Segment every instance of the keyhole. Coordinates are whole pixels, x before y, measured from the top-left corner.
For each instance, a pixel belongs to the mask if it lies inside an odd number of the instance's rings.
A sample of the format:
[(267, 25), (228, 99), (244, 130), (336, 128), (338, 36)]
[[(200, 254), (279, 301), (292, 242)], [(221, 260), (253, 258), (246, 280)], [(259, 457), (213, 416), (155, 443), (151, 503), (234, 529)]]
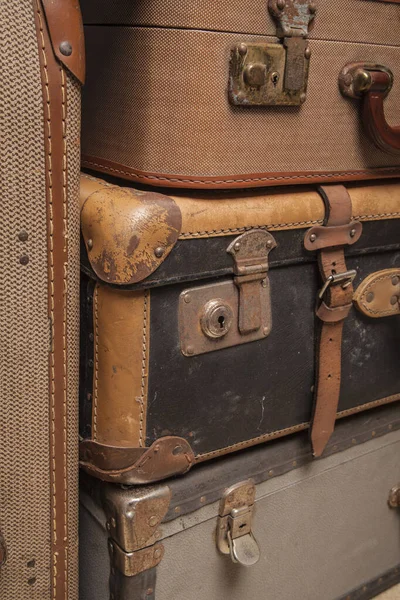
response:
[(220, 328), (223, 329), (224, 327), (225, 318), (222, 314), (218, 319), (219, 325), (220, 323)]

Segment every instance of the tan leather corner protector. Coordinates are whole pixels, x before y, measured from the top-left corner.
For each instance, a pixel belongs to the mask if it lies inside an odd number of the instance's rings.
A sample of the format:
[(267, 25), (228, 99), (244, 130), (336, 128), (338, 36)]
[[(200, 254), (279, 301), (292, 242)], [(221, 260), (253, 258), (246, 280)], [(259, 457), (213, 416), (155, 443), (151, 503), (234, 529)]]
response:
[[(85, 50), (83, 26), (79, 0), (41, 0), (49, 30), (54, 53), (60, 62), (83, 84), (85, 79)], [(69, 55), (61, 51), (63, 44), (69, 44), (72, 51)]]
[(188, 442), (183, 438), (172, 436), (166, 436), (155, 441), (149, 448), (145, 448), (141, 456), (137, 457), (135, 448), (130, 449), (132, 456), (132, 461), (130, 465), (124, 468), (104, 469), (104, 463), (109, 464), (108, 454), (115, 455), (115, 449), (93, 443), (89, 446), (86, 442), (82, 442), (80, 451), (81, 467), (88, 473), (105, 481), (129, 485), (134, 485), (150, 483), (165, 479), (174, 475), (186, 473), (194, 463), (194, 454)]
[(366, 277), (357, 289), (354, 295), (354, 302), (358, 309), (365, 315), (374, 318), (378, 318), (400, 314), (400, 268), (392, 268), (373, 273)]
[(149, 326), (150, 298), (148, 292), (128, 292), (97, 284), (93, 295), (94, 342), (93, 417), (92, 421), (93, 439), (104, 444), (131, 447), (141, 447), (145, 446), (146, 426), (147, 391), (149, 349)]
[[(300, 191), (282, 190), (277, 189), (265, 191), (210, 192), (206, 195), (200, 192), (189, 194), (171, 195), (182, 212), (182, 231), (179, 238), (184, 239), (230, 235), (252, 228), (263, 227), (276, 230), (301, 229), (323, 223), (325, 212), (323, 201), (315, 189), (306, 188)], [(352, 201), (353, 217), (360, 221), (370, 221), (394, 218), (400, 218), (400, 182), (373, 184), (367, 186), (347, 186)]]
[(99, 190), (93, 191), (96, 182), (88, 180), (85, 184), (85, 188), (90, 194), (84, 203), (81, 212), (81, 227), (90, 263), (97, 276), (103, 281), (119, 285), (136, 283), (143, 280), (156, 270), (168, 255), (177, 241), (181, 227), (181, 213), (176, 203), (169, 197), (158, 193), (141, 191), (115, 186), (101, 185)]

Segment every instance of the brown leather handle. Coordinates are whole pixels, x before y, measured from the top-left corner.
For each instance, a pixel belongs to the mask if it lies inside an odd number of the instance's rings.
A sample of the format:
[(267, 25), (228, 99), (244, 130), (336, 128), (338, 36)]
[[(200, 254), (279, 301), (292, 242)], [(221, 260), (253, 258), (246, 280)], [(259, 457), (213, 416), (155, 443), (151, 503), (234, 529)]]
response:
[(392, 127), (386, 120), (384, 108), (384, 100), (392, 88), (393, 82), (393, 73), (385, 67), (370, 63), (351, 63), (342, 70), (339, 79), (339, 85), (342, 93), (352, 98), (361, 99), (362, 103), (361, 117), (364, 129), (374, 144), (382, 151), (393, 154), (400, 154), (400, 126)]

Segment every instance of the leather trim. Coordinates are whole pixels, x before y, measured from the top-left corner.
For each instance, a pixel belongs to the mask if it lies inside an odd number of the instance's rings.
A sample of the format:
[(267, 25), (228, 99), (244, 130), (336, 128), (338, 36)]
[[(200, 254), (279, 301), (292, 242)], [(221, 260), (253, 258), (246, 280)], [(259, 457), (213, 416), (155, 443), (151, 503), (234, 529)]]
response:
[[(78, 0), (41, 0), (47, 23), (50, 35), (54, 53), (60, 62), (83, 84), (85, 80), (85, 48), (83, 26), (79, 2)], [(62, 53), (60, 49), (60, 44), (67, 42), (71, 45), (72, 53), (68, 56)]]
[[(309, 421), (289, 428), (270, 433), (248, 440), (214, 451), (197, 455), (195, 458), (195, 463), (199, 463), (216, 457), (225, 455), (235, 451), (245, 449), (270, 440), (279, 438), (294, 433), (308, 429), (310, 425)], [(385, 398), (361, 405), (354, 408), (338, 412), (335, 418), (339, 419), (353, 415), (363, 411), (372, 409), (378, 406), (398, 401), (400, 401), (400, 393)]]
[(379, 318), (396, 315), (400, 315), (400, 268), (392, 268), (373, 273), (364, 279), (358, 287), (354, 295), (354, 302), (359, 311), (365, 315), (372, 318)]
[[(179, 239), (192, 239), (225, 236), (242, 233), (247, 230), (264, 227), (273, 230), (285, 230), (302, 229), (323, 223), (325, 212), (323, 201), (315, 189), (307, 188), (293, 189), (243, 190), (199, 192), (194, 190), (188, 196), (183, 190), (179, 195), (175, 192), (171, 196), (182, 214), (182, 227)], [(400, 181), (366, 185), (353, 185), (348, 187), (353, 209), (353, 220), (370, 221), (394, 218), (400, 218)], [(81, 174), (81, 208), (90, 195), (115, 186), (93, 176)]]
[[(174, 475), (186, 473), (194, 463), (194, 454), (188, 442), (183, 438), (167, 436), (157, 440), (150, 448), (146, 448), (142, 455), (137, 459), (135, 455), (137, 448), (126, 449), (131, 452), (134, 462), (123, 468), (105, 469), (101, 467), (105, 464), (110, 465), (109, 459), (105, 458), (108, 454), (115, 455), (115, 448), (111, 448), (97, 444), (96, 452), (92, 452), (95, 448), (93, 444), (89, 446), (86, 442), (81, 442), (81, 467), (88, 473), (105, 481), (129, 485), (145, 484), (161, 480)], [(98, 464), (94, 462), (98, 456), (102, 456)]]
[(290, 172), (245, 174), (219, 177), (186, 176), (180, 175), (143, 172), (102, 158), (82, 155), (82, 166), (90, 170), (98, 171), (147, 185), (176, 188), (209, 189), (231, 189), (304, 184), (344, 182), (362, 180), (400, 177), (400, 167), (389, 167), (345, 172), (347, 171), (288, 173)]
[(146, 427), (149, 341), (150, 295), (148, 291), (134, 292), (121, 291), (101, 284), (96, 284), (93, 297), (94, 341), (93, 401), (92, 420), (92, 440), (111, 446), (144, 447)]
[(34, 4), (42, 79), (44, 120), (44, 134), (46, 161), (43, 167), (46, 174), (46, 192), (48, 235), (49, 320), (51, 325), (51, 345), (49, 357), (50, 390), (49, 388), (50, 448), (51, 527), (52, 585), (52, 600), (65, 600), (68, 596), (68, 546), (69, 542), (68, 521), (68, 498), (70, 493), (67, 478), (67, 340), (66, 332), (67, 322), (67, 291), (68, 239), (65, 235), (67, 214), (67, 181), (66, 130), (66, 78), (65, 71), (55, 59), (40, 0), (34, 0)]
[(165, 195), (152, 192), (146, 192), (118, 186), (99, 186), (95, 191), (93, 186), (86, 185), (85, 191), (89, 191), (89, 195), (83, 203), (81, 211), (81, 228), (90, 263), (97, 276), (105, 282), (120, 285), (140, 282), (156, 270), (172, 250), (180, 234), (182, 219), (179, 207), (174, 200)]
[[(312, 251), (339, 245), (351, 245), (358, 241), (362, 232), (362, 226), (360, 222), (353, 221), (348, 224), (333, 228), (317, 226), (310, 229), (305, 233), (304, 245), (307, 250)], [(315, 240), (311, 240), (311, 236), (315, 236)]]

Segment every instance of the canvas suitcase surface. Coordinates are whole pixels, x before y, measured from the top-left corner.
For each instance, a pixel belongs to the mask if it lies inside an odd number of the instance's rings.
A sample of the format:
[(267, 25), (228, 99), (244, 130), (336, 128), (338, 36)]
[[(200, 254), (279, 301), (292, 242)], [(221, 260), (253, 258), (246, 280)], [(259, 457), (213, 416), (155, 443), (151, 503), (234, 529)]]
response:
[(79, 278), (79, 226), (80, 98), (84, 72), (83, 28), (78, 3), (72, 0), (5, 0), (1, 5), (0, 19), (1, 57), (0, 82), (0, 171), (2, 215), (0, 221), (0, 520), (0, 599), (7, 600), (78, 600), (78, 472)]
[[(328, 447), (327, 458), (313, 462), (309, 455), (307, 437), (305, 432), (202, 465), (184, 478), (176, 478), (151, 487), (120, 487), (86, 477), (82, 482), (81, 507), (81, 600), (107, 600), (110, 596), (120, 600), (240, 600), (244, 598), (284, 600), (368, 600), (400, 580), (400, 542), (398, 509), (389, 507), (398, 503), (400, 432), (400, 404), (393, 404), (340, 421)], [(243, 568), (243, 561), (253, 564)], [(227, 539), (231, 537), (231, 553)]]
[(397, 176), (400, 172), (400, 70), (400, 4), (376, 0), (342, 0), (339, 6), (330, 0), (250, 0), (240, 1), (144, 0), (136, 1), (82, 0), (89, 72), (83, 103), (83, 163), (85, 167), (141, 183), (163, 186), (203, 188), (223, 188), (294, 184)]
[(171, 196), (124, 188), (84, 175), (81, 182), (82, 257), (81, 464), (87, 471), (103, 479), (128, 483), (144, 483), (187, 471), (195, 463), (307, 428), (312, 420), (311, 437), (314, 455), (321, 455), (335, 424), (335, 419), (400, 399), (399, 348), (400, 245), (399, 240), (400, 182), (369, 185), (337, 186), (314, 189), (209, 195)]

